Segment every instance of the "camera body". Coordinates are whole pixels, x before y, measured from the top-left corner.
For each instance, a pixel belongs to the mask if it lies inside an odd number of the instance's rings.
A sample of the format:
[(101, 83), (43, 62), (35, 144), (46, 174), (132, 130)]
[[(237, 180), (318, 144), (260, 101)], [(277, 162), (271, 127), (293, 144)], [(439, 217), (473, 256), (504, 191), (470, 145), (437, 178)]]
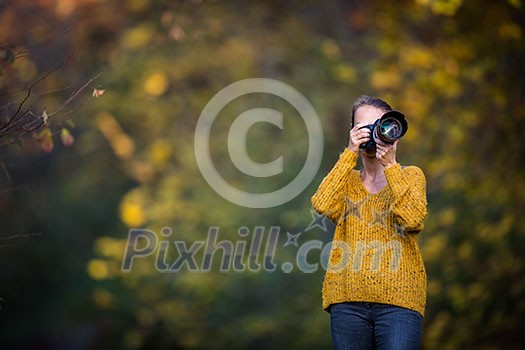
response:
[(359, 129), (368, 128), (371, 132), (370, 140), (364, 143), (360, 144), (359, 148), (366, 149), (375, 150), (378, 139), (388, 144), (392, 144), (406, 133), (408, 129), (408, 124), (403, 113), (394, 109), (383, 114), (382, 117), (373, 124), (365, 125)]

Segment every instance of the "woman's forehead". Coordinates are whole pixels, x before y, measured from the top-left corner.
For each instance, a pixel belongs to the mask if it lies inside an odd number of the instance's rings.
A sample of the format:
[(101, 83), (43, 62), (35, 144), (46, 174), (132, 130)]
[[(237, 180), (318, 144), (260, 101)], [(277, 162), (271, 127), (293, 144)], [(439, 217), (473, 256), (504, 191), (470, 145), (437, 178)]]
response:
[(361, 107), (360, 107), (356, 110), (355, 117), (359, 119), (372, 119), (374, 120), (380, 118), (384, 113), (385, 112), (381, 109), (373, 106), (366, 105)]

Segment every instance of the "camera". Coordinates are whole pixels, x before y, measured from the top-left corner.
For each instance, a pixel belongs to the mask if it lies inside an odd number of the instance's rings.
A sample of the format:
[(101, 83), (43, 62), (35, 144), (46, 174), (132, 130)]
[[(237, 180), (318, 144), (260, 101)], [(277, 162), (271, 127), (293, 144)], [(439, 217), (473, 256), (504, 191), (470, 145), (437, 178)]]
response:
[(371, 131), (371, 136), (369, 141), (362, 143), (359, 147), (363, 149), (376, 149), (376, 141), (380, 140), (388, 144), (391, 144), (403, 136), (408, 131), (408, 124), (403, 113), (394, 109), (383, 114), (381, 118), (377, 120), (374, 124), (367, 125), (360, 128), (360, 129), (367, 128)]

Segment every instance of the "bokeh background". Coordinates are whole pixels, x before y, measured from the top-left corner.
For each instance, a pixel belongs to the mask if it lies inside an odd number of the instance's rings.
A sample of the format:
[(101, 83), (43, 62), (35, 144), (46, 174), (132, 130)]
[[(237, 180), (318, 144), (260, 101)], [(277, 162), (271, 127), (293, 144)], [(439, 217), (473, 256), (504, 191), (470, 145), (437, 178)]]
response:
[[(210, 226), (220, 226), (219, 238), (239, 241), (238, 228), (282, 227), (274, 262), (292, 261), (297, 250), (284, 246), (285, 232), (300, 233), (311, 222), (310, 197), (346, 145), (351, 104), (361, 93), (379, 96), (406, 113), (411, 128), (399, 145), (398, 161), (421, 166), (428, 178), (429, 214), (419, 241), (428, 272), (428, 303), (424, 325), (423, 349), (520, 349), (525, 343), (525, 220), (525, 153), (523, 127), (525, 123), (525, 12), (522, 0), (280, 1), (28, 0), (0, 1), (0, 131), (0, 221), (0, 347), (29, 349), (270, 348), (281, 349), (330, 348), (329, 317), (320, 307), (323, 270), (308, 274), (299, 271), (219, 272), (220, 252), (210, 273), (159, 273), (155, 268), (155, 255), (136, 261), (130, 274), (119, 272), (129, 229), (144, 228), (159, 234), (161, 227), (171, 227), (173, 234), (166, 240), (192, 242), (205, 239)], [(303, 94), (317, 110), (323, 126), (325, 150), (322, 165), (314, 181), (301, 195), (276, 208), (248, 209), (227, 202), (206, 185), (196, 164), (193, 143), (196, 121), (207, 102), (225, 86), (238, 80), (255, 77), (273, 78), (291, 85)], [(300, 117), (286, 102), (261, 93), (233, 101), (214, 123), (211, 145), (214, 162), (223, 176), (241, 189), (262, 192), (278, 188), (296, 175), (304, 162), (308, 140)], [(230, 123), (243, 111), (257, 106), (285, 110), (285, 129), (260, 124), (248, 133), (250, 157), (262, 163), (284, 155), (286, 172), (270, 182), (244, 176), (231, 164), (226, 143)], [(29, 128), (8, 129), (7, 124), (32, 86), (23, 107)], [(328, 234), (317, 228), (301, 234), (299, 244), (309, 239), (331, 240)], [(178, 254), (172, 245), (165, 261), (174, 261)]]

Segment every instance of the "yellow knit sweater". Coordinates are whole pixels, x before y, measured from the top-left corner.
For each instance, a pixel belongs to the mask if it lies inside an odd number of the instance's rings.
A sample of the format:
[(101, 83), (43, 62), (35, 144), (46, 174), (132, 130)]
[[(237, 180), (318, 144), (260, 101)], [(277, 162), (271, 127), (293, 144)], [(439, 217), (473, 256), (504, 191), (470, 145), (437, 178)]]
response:
[(415, 237), (423, 228), (423, 223), (427, 213), (426, 182), (423, 172), (416, 166), (402, 167), (398, 164), (384, 170), (388, 185), (376, 194), (369, 193), (362, 183), (360, 172), (354, 169), (359, 154), (346, 148), (333, 168), (324, 179), (312, 199), (313, 208), (321, 214), (327, 216), (336, 223), (336, 228), (322, 290), (324, 310), (332, 304), (343, 302), (374, 302), (395, 305), (418, 311), (423, 317), (426, 300), (426, 274), (423, 261)]

